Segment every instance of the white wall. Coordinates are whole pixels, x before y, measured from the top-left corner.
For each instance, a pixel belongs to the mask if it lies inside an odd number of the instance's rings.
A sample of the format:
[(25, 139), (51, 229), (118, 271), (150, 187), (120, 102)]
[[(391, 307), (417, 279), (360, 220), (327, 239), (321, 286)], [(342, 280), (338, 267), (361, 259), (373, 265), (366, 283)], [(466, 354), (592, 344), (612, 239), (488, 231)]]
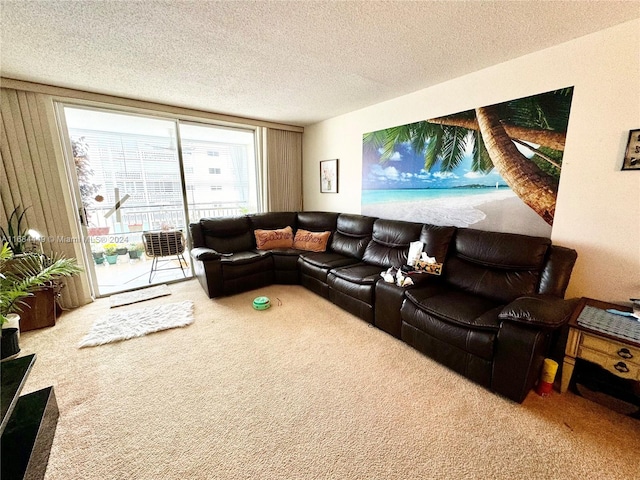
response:
[[(575, 248), (579, 255), (567, 296), (584, 296), (627, 304), (630, 297), (640, 297), (640, 171), (620, 171), (629, 130), (640, 128), (640, 19), (630, 22), (441, 84), (307, 127), (304, 134), (304, 209), (360, 213), (362, 150), (362, 137), (364, 133), (536, 94), (573, 85), (574, 91), (552, 238), (554, 243)], [(319, 160), (339, 158), (339, 194), (319, 194)]]

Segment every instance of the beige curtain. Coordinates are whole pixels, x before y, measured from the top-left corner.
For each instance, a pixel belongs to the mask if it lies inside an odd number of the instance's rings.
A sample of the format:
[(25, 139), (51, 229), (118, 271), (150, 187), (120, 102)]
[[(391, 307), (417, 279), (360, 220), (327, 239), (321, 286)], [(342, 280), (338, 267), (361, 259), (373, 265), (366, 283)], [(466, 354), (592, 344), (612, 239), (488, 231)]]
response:
[(263, 166), (264, 184), (264, 201), (265, 211), (298, 211), (303, 209), (302, 174), (302, 133), (275, 129), (267, 128), (265, 134), (264, 144), (265, 142)]
[[(6, 226), (11, 212), (18, 206), (26, 209), (26, 225), (43, 235), (46, 240), (43, 245), (45, 253), (55, 252), (69, 258), (78, 258), (82, 264), (83, 252), (78, 243), (79, 235), (74, 219), (74, 208), (71, 201), (69, 184), (66, 174), (57, 132), (53, 103), (50, 96), (34, 93), (1, 88), (0, 111), (1, 119), (0, 154), (2, 161), (0, 197), (2, 202), (0, 213), (0, 224)], [(61, 304), (66, 309), (91, 302), (90, 289), (86, 273), (66, 280), (66, 285), (62, 292)]]

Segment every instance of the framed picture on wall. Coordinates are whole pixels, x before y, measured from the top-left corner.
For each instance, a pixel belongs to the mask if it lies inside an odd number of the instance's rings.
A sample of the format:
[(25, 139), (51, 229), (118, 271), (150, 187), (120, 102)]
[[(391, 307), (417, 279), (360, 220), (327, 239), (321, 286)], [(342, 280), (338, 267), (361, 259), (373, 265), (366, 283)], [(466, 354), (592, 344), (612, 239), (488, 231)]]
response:
[(320, 193), (338, 193), (338, 159), (328, 160), (320, 161)]
[(625, 153), (622, 170), (640, 170), (640, 129), (630, 130), (629, 137), (627, 147)]

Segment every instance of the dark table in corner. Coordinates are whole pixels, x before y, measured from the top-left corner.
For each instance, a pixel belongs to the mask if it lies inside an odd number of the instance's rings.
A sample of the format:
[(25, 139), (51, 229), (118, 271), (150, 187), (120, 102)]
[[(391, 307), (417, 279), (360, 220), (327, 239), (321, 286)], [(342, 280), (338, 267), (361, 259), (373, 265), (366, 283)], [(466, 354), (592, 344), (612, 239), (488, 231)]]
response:
[(21, 396), (20, 394), (36, 358), (35, 354), (0, 362), (1, 391), (0, 397), (2, 421), (0, 426), (1, 440), (1, 476), (2, 480), (40, 479), (44, 477), (57, 424), (59, 413), (53, 386)]

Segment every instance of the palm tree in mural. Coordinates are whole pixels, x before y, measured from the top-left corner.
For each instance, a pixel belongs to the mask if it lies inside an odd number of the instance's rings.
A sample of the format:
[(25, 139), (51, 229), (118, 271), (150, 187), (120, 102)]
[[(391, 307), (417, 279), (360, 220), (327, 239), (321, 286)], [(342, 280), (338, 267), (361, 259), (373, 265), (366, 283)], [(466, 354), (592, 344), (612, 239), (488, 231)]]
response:
[[(550, 225), (553, 223), (560, 171), (573, 88), (560, 90), (455, 114), (370, 133), (364, 135), (364, 148), (382, 149), (381, 162), (386, 163), (395, 152), (396, 144), (409, 142), (415, 152), (424, 152), (424, 169), (430, 172), (439, 161), (441, 171), (450, 172), (460, 165), (466, 154), (471, 150), (472, 160), (472, 171), (486, 174), (495, 168), (516, 195)], [(534, 154), (530, 159), (516, 148), (515, 143), (523, 145)], [(531, 143), (540, 147), (534, 148)]]

